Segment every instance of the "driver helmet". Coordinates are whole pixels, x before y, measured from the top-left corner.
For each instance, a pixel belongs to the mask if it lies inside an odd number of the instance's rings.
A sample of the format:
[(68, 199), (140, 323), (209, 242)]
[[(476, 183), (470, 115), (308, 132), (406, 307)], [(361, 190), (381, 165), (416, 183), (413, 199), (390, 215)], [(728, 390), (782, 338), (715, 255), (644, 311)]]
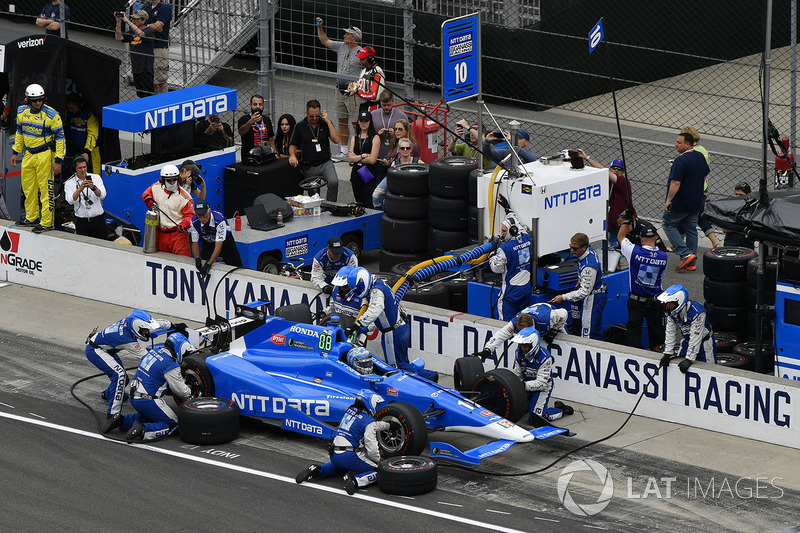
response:
[(30, 84), (25, 91), (25, 97), (29, 99), (45, 99), (45, 90), (41, 85), (37, 84)]
[(511, 342), (518, 344), (518, 352), (521, 357), (528, 362), (532, 362), (534, 360), (540, 349), (540, 336), (535, 327), (531, 326), (520, 330), (511, 340)]
[[(165, 187), (167, 191), (172, 192), (176, 192), (178, 188), (178, 182), (180, 173), (178, 169), (175, 165), (165, 165), (160, 172), (161, 182)], [(173, 181), (168, 182), (168, 179)]]
[(362, 389), (355, 395), (355, 404), (362, 404), (365, 409), (374, 417), (376, 414), (378, 405), (385, 401), (383, 397), (369, 389)]
[(681, 284), (677, 284), (669, 287), (657, 297), (658, 301), (662, 303), (665, 307), (665, 311), (670, 317), (677, 318), (679, 313), (685, 309), (689, 300), (687, 289)]
[(347, 359), (347, 364), (362, 375), (371, 374), (373, 371), (373, 362), (372, 355), (368, 350), (363, 347), (354, 347), (348, 352)]
[(169, 335), (165, 342), (164, 346), (170, 353), (177, 363), (180, 364), (184, 354), (195, 350), (195, 348), (183, 334), (175, 332)]
[(373, 276), (366, 268), (360, 267), (354, 267), (348, 276), (347, 283), (351, 290), (348, 295), (349, 299), (356, 298), (362, 298), (366, 297), (373, 284)]
[(127, 325), (132, 334), (138, 339), (142, 341), (147, 341), (150, 339), (151, 331), (158, 328), (158, 324), (148, 312), (141, 310), (134, 310), (127, 318)]

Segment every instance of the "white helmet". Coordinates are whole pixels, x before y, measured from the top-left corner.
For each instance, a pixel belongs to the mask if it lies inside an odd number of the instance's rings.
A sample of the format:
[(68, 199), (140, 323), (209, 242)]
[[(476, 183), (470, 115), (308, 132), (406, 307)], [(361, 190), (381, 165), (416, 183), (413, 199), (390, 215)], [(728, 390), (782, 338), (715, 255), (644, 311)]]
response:
[(26, 88), (25, 93), (25, 97), (31, 99), (41, 99), (45, 98), (45, 90), (41, 85), (37, 84), (31, 84)]
[(173, 192), (177, 191), (178, 185), (178, 181), (180, 173), (178, 169), (175, 165), (165, 165), (160, 172), (161, 182), (165, 187), (168, 191)]
[(505, 220), (500, 225), (506, 227), (507, 231), (504, 237), (506, 241), (517, 238), (524, 229), (519, 222), (514, 214), (510, 212), (507, 216)]
[[(657, 297), (658, 301), (665, 305), (665, 313), (674, 318), (685, 308), (689, 299), (687, 290), (682, 284), (677, 284), (669, 287)], [(675, 308), (670, 309), (669, 303), (676, 303)]]
[(146, 341), (150, 340), (151, 332), (159, 327), (159, 323), (147, 312), (142, 310), (134, 310), (129, 315), (127, 319), (127, 324), (129, 329), (134, 336), (140, 340)]
[[(510, 341), (519, 345), (520, 355), (528, 361), (532, 361), (538, 353), (540, 348), (540, 336), (535, 327), (531, 326), (519, 331)], [(523, 353), (521, 347), (529, 345), (531, 346)]]

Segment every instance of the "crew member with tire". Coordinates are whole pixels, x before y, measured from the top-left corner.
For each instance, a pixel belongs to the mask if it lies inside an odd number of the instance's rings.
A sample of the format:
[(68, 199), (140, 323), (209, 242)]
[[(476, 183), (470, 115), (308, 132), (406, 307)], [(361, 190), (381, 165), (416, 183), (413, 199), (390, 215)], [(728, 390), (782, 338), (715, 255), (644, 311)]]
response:
[(148, 349), (146, 356), (142, 358), (131, 386), (131, 405), (138, 413), (122, 415), (118, 413), (104, 424), (102, 432), (107, 433), (116, 428), (127, 432), (126, 440), (130, 442), (155, 439), (170, 434), (177, 426), (178, 416), (162, 397), (170, 390), (178, 402), (182, 403), (193, 396), (191, 390), (184, 380), (179, 366), (184, 355), (196, 349), (182, 333), (171, 333), (162, 347), (158, 350)]
[(381, 341), (386, 362), (392, 366), (418, 375), (423, 378), (436, 382), (438, 381), (438, 373), (424, 368), (419, 370), (409, 362), (408, 351), (410, 343), (410, 326), (394, 297), (393, 291), (383, 280), (375, 278), (368, 270), (362, 267), (352, 269), (348, 277), (348, 284), (351, 290), (348, 295), (349, 299), (360, 298), (368, 303), (367, 309), (356, 321), (352, 330), (346, 330), (348, 339), (353, 331), (365, 331), (373, 322), (383, 335)]
[(312, 262), (311, 277), (312, 284), (319, 290), (325, 294), (332, 294), (334, 288), (332, 281), (341, 268), (345, 266), (358, 267), (358, 260), (354, 252), (343, 246), (341, 238), (337, 237), (331, 237), (328, 241), (326, 248), (318, 252), (314, 257)]
[(552, 370), (554, 359), (548, 350), (540, 345), (540, 336), (536, 328), (531, 326), (521, 330), (510, 340), (518, 345), (515, 356), (515, 363), (514, 370), (525, 385), (525, 390), (527, 394), (530, 424), (537, 427), (543, 424), (539, 417), (549, 421), (554, 421), (574, 412), (573, 408), (557, 401), (552, 408), (547, 406), (554, 387), (552, 375)]
[(489, 261), (489, 265), (492, 272), (500, 274), (502, 278), (502, 283), (497, 303), (497, 318), (501, 320), (512, 320), (514, 316), (528, 305), (531, 297), (530, 280), (530, 267), (532, 251), (532, 240), (525, 228), (517, 219), (513, 213), (509, 213), (507, 217), (501, 224), (500, 237), (503, 241)]
[(363, 488), (377, 481), (377, 466), (380, 460), (377, 432), (390, 430), (390, 423), (375, 420), (378, 405), (385, 401), (381, 396), (368, 389), (362, 389), (356, 394), (355, 401), (345, 412), (330, 446), (330, 461), (323, 464), (313, 464), (296, 475), (297, 484), (312, 479), (329, 477), (345, 471), (344, 487), (349, 495), (353, 495), (357, 487)]
[(545, 345), (549, 345), (559, 332), (567, 333), (565, 326), (568, 320), (568, 312), (562, 308), (556, 308), (547, 303), (537, 303), (527, 307), (518, 313), (516, 317), (494, 333), (481, 351), (474, 354), (484, 360), (514, 336), (522, 329), (533, 326), (538, 332)]
[(689, 300), (688, 292), (683, 285), (678, 284), (669, 287), (658, 296), (658, 300), (662, 303), (667, 317), (666, 334), (661, 367), (667, 367), (671, 358), (682, 355), (685, 359), (679, 363), (679, 368), (682, 373), (686, 373), (695, 360), (716, 363), (716, 352), (715, 341), (711, 325), (706, 310), (700, 303)]

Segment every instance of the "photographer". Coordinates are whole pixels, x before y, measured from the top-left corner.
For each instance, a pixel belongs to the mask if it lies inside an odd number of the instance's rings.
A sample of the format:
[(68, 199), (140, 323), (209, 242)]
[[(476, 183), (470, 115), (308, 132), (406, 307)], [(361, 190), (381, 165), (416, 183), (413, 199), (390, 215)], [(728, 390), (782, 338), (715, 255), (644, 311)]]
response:
[[(130, 52), (131, 70), (138, 97), (145, 97), (154, 94), (154, 47), (153, 38), (155, 34), (155, 29), (146, 26), (149, 16), (143, 9), (133, 13), (130, 19), (122, 12), (114, 12), (116, 22), (115, 33), (115, 39), (130, 44)], [(123, 20), (130, 29), (130, 33), (122, 33), (122, 24)]]
[[(470, 128), (469, 124), (464, 118), (456, 124), (456, 135), (450, 141), (448, 145), (447, 150), (451, 155), (468, 157), (473, 159), (477, 159), (479, 155), (478, 148), (478, 126), (474, 125)], [(486, 169), (495, 165), (492, 160), (485, 156), (483, 158), (483, 165)], [(470, 142), (457, 142), (457, 140), (465, 140), (465, 130), (468, 130), (470, 137)]]
[(238, 131), (242, 139), (241, 158), (242, 163), (246, 163), (250, 155), (250, 151), (254, 148), (264, 145), (269, 145), (273, 152), (277, 151), (275, 143), (273, 125), (269, 117), (265, 117), (262, 115), (264, 108), (264, 98), (260, 95), (253, 95), (250, 99), (250, 113), (241, 117), (238, 122)]
[(200, 174), (200, 167), (191, 160), (185, 160), (179, 168), (180, 174), (180, 186), (187, 192), (194, 195), (201, 200), (205, 199), (207, 192), (206, 184)]
[[(483, 146), (483, 150), (486, 155), (496, 162), (500, 162), (508, 156), (511, 150), (506, 142), (500, 142), (504, 139), (511, 142), (510, 132), (505, 131), (502, 136), (497, 132), (491, 132), (485, 136)], [(523, 129), (520, 129), (517, 134), (517, 151), (519, 158), (522, 163), (528, 163), (536, 161), (538, 158), (537, 154), (527, 149), (529, 145), (530, 137), (529, 133)]]
[(209, 151), (220, 150), (234, 145), (232, 128), (229, 124), (221, 121), (220, 117), (216, 114), (212, 114), (204, 119), (198, 119), (195, 130), (194, 144), (197, 149), (204, 151)]
[(65, 198), (74, 207), (76, 234), (92, 237), (108, 241), (108, 236), (102, 203), (107, 193), (100, 175), (88, 173), (88, 166), (87, 159), (80, 154), (73, 159), (75, 174), (65, 182), (64, 187)]

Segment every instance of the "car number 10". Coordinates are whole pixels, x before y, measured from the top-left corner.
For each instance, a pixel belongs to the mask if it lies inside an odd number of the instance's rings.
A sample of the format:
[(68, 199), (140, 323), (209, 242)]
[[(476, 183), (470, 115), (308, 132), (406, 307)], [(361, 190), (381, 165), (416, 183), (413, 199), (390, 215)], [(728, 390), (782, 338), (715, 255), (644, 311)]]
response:
[(455, 83), (460, 84), (466, 82), (467, 76), (467, 66), (466, 62), (461, 62), (454, 65), (455, 75)]

